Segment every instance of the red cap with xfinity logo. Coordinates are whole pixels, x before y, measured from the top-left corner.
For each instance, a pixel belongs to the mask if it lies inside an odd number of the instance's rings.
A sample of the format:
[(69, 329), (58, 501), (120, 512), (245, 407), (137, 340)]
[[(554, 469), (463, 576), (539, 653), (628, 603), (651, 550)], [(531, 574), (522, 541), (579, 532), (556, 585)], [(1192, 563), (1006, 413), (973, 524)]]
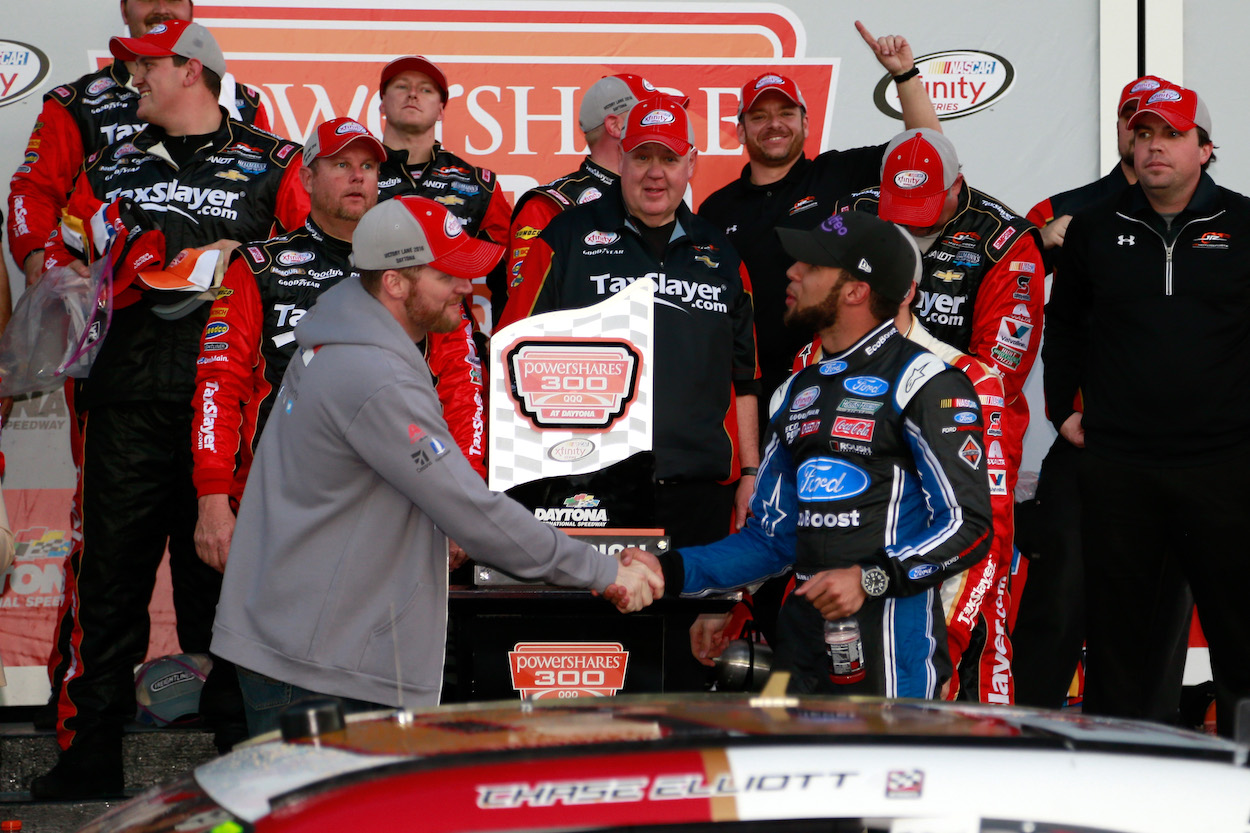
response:
[(1176, 86), (1163, 79), (1152, 75), (1147, 75), (1136, 79), (1125, 85), (1121, 94), (1117, 111), (1117, 115), (1123, 112), (1124, 107), (1131, 102), (1137, 104), (1142, 98), (1165, 86)]
[(446, 103), (448, 99), (448, 84), (445, 73), (435, 64), (422, 56), (414, 55), (410, 56), (402, 56), (388, 63), (381, 72), (379, 92), (384, 93), (390, 81), (397, 75), (405, 71), (414, 71), (422, 73), (430, 77), (440, 91), (442, 102)]
[(109, 44), (110, 51), (114, 58), (123, 61), (136, 61), (140, 56), (157, 58), (177, 56), (200, 61), (203, 66), (223, 77), (226, 73), (226, 62), (222, 51), (209, 31), (201, 25), (186, 21), (173, 19), (160, 22), (140, 38), (112, 37)]
[(694, 145), (694, 132), (687, 113), (678, 100), (666, 95), (657, 95), (641, 101), (631, 109), (621, 138), (622, 148), (627, 153), (644, 143), (653, 142), (659, 143), (681, 156), (686, 155)]
[(1139, 102), (1137, 111), (1128, 123), (1130, 128), (1135, 127), (1146, 113), (1152, 113), (1162, 119), (1175, 129), (1183, 132), (1199, 127), (1211, 135), (1211, 117), (1205, 104), (1194, 90), (1173, 86), (1167, 86), (1153, 93)]
[(503, 255), (506, 247), (484, 240), (477, 239), (464, 232), (458, 220), (440, 204), (430, 199), (413, 195), (407, 195), (379, 203), (362, 217), (353, 234), (352, 247), (352, 261), (357, 269), (368, 270), (403, 269), (427, 264), (449, 275), (470, 279), (480, 277), (490, 271)]
[(751, 107), (759, 96), (768, 91), (775, 91), (781, 94), (791, 101), (806, 110), (805, 101), (796, 83), (791, 79), (773, 72), (767, 72), (747, 82), (742, 88), (738, 113), (739, 118)]
[(303, 162), (306, 167), (317, 159), (333, 156), (354, 142), (359, 141), (371, 152), (376, 160), (380, 163), (386, 160), (386, 149), (365, 127), (349, 117), (340, 117), (322, 123), (311, 133), (303, 151)]
[(959, 162), (953, 146), (943, 134), (927, 127), (903, 132), (895, 136), (888, 145), (883, 160), (879, 214), (881, 218), (906, 226), (927, 227), (936, 224), (941, 213), (947, 190), (951, 188), (959, 173)]

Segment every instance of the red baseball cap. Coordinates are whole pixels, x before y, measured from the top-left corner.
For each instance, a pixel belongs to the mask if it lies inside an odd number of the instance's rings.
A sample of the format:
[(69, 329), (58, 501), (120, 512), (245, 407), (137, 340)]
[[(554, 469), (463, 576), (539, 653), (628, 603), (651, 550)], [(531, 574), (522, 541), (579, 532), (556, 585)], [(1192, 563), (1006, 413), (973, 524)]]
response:
[(354, 142), (360, 141), (372, 152), (375, 159), (380, 163), (386, 160), (386, 151), (383, 145), (362, 125), (349, 117), (339, 117), (322, 123), (312, 132), (303, 150), (303, 164), (307, 166), (317, 159), (333, 156)]
[(488, 241), (474, 238), (463, 230), (458, 219), (439, 203), (424, 197), (406, 195), (379, 203), (362, 217), (353, 234), (352, 261), (357, 269), (368, 270), (401, 269), (423, 265), (429, 265), (451, 276), (471, 279), (486, 275), (502, 257), (506, 247)]
[(806, 103), (796, 83), (791, 79), (774, 72), (767, 72), (747, 82), (742, 88), (738, 113), (739, 118), (751, 107), (759, 96), (768, 91), (777, 91), (794, 103), (806, 110)]
[(1138, 104), (1138, 109), (1129, 122), (1129, 127), (1133, 128), (1144, 114), (1152, 113), (1161, 118), (1175, 129), (1184, 132), (1197, 127), (1204, 129), (1209, 136), (1211, 132), (1211, 118), (1207, 107), (1195, 91), (1177, 86), (1170, 85), (1162, 88), (1141, 99)]
[(906, 226), (928, 227), (937, 223), (948, 191), (959, 175), (959, 163), (954, 147), (943, 134), (927, 127), (903, 132), (895, 136), (888, 145), (883, 159), (879, 217)]
[(439, 89), (444, 103), (448, 100), (448, 85), (445, 73), (435, 64), (422, 56), (414, 55), (410, 56), (402, 56), (388, 63), (383, 69), (381, 74), (379, 91), (384, 93), (390, 81), (397, 75), (405, 71), (414, 71), (422, 73), (431, 78)]
[(205, 27), (192, 22), (172, 19), (160, 22), (140, 38), (112, 37), (109, 44), (110, 51), (114, 58), (124, 61), (135, 61), (141, 56), (158, 58), (177, 56), (200, 60), (203, 66), (223, 77), (226, 73), (226, 63), (223, 53), (210, 32)]
[(694, 145), (694, 132), (687, 113), (680, 100), (670, 96), (661, 94), (642, 100), (630, 110), (621, 139), (622, 149), (628, 153), (640, 145), (649, 142), (659, 143), (681, 156), (686, 155)]
[(1117, 115), (1123, 112), (1124, 107), (1131, 102), (1138, 103), (1142, 97), (1150, 94), (1164, 86), (1176, 86), (1163, 79), (1152, 75), (1147, 75), (1136, 79), (1125, 85), (1122, 91), (1117, 109)]

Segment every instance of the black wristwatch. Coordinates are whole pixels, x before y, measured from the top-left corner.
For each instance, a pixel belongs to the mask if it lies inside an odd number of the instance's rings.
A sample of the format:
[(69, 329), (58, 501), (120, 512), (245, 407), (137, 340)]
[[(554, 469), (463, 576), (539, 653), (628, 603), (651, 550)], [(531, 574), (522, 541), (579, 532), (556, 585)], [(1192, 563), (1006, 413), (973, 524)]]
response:
[(913, 66), (911, 69), (897, 75), (893, 76), (893, 81), (897, 84), (903, 83), (920, 74), (920, 70), (917, 66)]
[(862, 568), (861, 581), (862, 588), (869, 597), (878, 598), (885, 594), (889, 584), (889, 577), (885, 571), (879, 567)]

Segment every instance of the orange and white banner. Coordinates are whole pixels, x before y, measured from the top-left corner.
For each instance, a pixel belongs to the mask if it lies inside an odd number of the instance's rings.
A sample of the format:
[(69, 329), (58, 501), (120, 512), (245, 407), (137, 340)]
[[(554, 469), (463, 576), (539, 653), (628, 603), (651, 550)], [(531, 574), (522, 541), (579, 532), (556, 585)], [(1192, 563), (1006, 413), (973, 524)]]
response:
[(347, 114), (381, 135), (378, 84), (381, 68), (396, 56), (421, 53), (445, 70), (451, 90), (440, 137), (448, 148), (474, 164), (494, 170), (513, 200), (526, 190), (575, 170), (587, 150), (576, 119), (583, 93), (602, 76), (624, 72), (640, 74), (660, 89), (688, 94), (700, 157), (692, 187), (694, 204), (737, 175), (745, 161), (736, 137), (738, 95), (743, 83), (768, 69), (783, 68), (802, 88), (814, 124), (807, 153), (818, 153), (830, 117), (840, 60), (799, 58), (806, 36), (798, 19), (777, 5), (678, 3), (664, 5), (608, 2), (582, 5), (544, 2), (457, 4), (455, 8), (411, 8), (408, 4), (373, 2), (354, 9), (327, 2), (203, 3), (196, 6), (196, 19), (214, 31), (235, 77), (261, 91), (278, 132), (301, 142), (320, 121)]

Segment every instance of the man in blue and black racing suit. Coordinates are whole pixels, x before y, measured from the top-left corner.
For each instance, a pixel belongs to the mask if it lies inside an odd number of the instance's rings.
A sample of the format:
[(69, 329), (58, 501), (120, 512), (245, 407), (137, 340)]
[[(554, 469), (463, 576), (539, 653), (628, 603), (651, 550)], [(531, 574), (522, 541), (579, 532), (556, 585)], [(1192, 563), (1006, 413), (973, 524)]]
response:
[[(897, 332), (893, 319), (919, 268), (918, 248), (900, 228), (863, 212), (834, 214), (814, 231), (779, 230), (786, 251), (798, 261), (788, 271), (787, 323), (820, 333), (826, 359), (793, 375), (773, 396), (759, 476), (752, 499), (752, 516), (743, 531), (710, 545), (682, 549), (660, 558), (666, 581), (687, 596), (740, 587), (794, 566), (799, 589), (788, 596), (779, 615), (774, 669), (792, 672), (790, 691), (934, 697), (951, 674), (939, 589), (943, 581), (986, 556), (993, 533), (979, 399), (966, 376)], [(832, 680), (823, 638), (823, 621), (855, 616), (862, 634), (867, 677), (843, 686)]]

